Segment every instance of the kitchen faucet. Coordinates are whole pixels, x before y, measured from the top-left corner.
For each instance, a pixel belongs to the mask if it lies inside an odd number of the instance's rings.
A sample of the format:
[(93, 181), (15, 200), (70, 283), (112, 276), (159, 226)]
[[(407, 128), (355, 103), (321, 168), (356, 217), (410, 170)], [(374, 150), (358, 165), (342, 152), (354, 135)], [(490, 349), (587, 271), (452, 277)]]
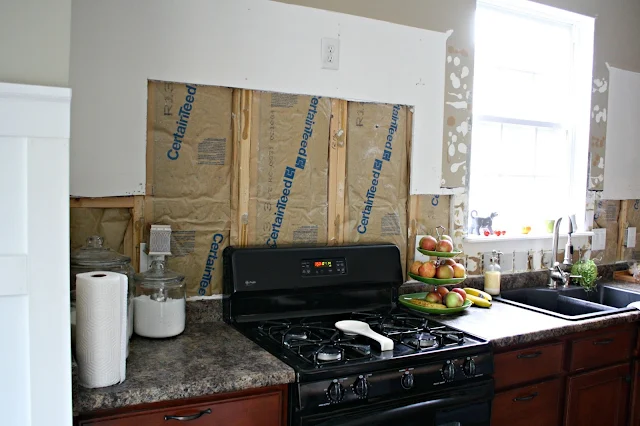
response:
[(563, 218), (561, 217), (556, 220), (553, 233), (552, 256), (549, 269), (550, 275), (548, 287), (552, 289), (558, 289), (558, 283), (561, 283), (563, 288), (568, 287), (571, 278), (582, 278), (579, 276), (571, 275), (569, 272), (572, 266), (573, 245), (572, 244), (572, 235), (577, 228), (575, 219), (575, 215), (568, 215), (569, 227), (567, 244), (565, 245), (564, 259), (562, 264), (556, 261), (558, 248), (559, 234), (559, 229)]

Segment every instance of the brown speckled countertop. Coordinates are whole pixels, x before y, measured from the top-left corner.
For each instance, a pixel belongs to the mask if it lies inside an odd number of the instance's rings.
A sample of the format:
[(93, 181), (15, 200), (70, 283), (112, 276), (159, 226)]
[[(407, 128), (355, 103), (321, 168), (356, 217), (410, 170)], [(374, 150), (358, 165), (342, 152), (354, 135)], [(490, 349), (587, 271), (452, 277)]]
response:
[[(571, 321), (495, 301), (490, 309), (471, 307), (459, 315), (447, 317), (443, 316), (437, 318), (438, 321), (486, 339), (490, 341), (495, 348), (500, 348), (550, 339), (564, 335), (607, 327), (618, 324), (640, 321), (640, 311), (626, 312), (583, 320)], [(607, 286), (622, 288), (640, 293), (640, 285), (616, 283), (606, 283)]]
[[(131, 354), (127, 361), (127, 378), (123, 384), (97, 389), (86, 389), (78, 386), (74, 367), (73, 388), (73, 412), (78, 414), (155, 402), (187, 398), (268, 386), (293, 382), (296, 378), (293, 370), (232, 328), (219, 320), (221, 311), (219, 301), (190, 303), (186, 332), (175, 338), (157, 340), (134, 337), (131, 344)], [(587, 320), (569, 321), (495, 301), (491, 309), (470, 307), (462, 314), (450, 317), (440, 316), (437, 320), (488, 340), (497, 348), (551, 339), (563, 335), (605, 327), (617, 324), (640, 321), (640, 311), (626, 312)], [(640, 284), (606, 283), (605, 285), (623, 288), (640, 293)], [(425, 291), (418, 283), (409, 283), (401, 288), (401, 292)], [(524, 284), (516, 283), (512, 287), (531, 286), (531, 278)]]
[(294, 370), (223, 322), (200, 324), (189, 324), (183, 335), (168, 339), (148, 339), (133, 336), (130, 348), (131, 352), (127, 362), (126, 380), (122, 384), (98, 389), (87, 389), (79, 386), (75, 373), (73, 379), (73, 412), (77, 414), (154, 402), (194, 397), (294, 382)]

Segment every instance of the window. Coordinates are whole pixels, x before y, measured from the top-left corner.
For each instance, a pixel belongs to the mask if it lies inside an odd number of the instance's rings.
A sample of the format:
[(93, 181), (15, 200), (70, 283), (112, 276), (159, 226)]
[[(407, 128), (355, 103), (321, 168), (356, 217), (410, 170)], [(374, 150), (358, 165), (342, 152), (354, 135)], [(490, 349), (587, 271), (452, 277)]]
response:
[(545, 220), (576, 213), (579, 225), (583, 230), (586, 197), (591, 80), (593, 49), (593, 19), (528, 1), (491, 1), (478, 1), (476, 16), (476, 32), (472, 143), (470, 167), (469, 211), (475, 210), (482, 218), (496, 211), (498, 215), (494, 220), (494, 230), (508, 230), (508, 235), (521, 234), (522, 227), (531, 226), (533, 234), (545, 232)]

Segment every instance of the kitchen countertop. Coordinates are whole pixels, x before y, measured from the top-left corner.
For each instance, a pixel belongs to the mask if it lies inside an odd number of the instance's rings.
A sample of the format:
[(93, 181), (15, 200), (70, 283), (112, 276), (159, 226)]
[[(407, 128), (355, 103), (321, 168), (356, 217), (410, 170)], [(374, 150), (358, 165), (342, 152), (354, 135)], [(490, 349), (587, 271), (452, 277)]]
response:
[(147, 403), (195, 397), (289, 383), (295, 381), (294, 370), (223, 322), (200, 324), (188, 324), (183, 335), (167, 339), (149, 339), (134, 336), (131, 342), (125, 381), (121, 384), (103, 388), (87, 389), (79, 386), (75, 368), (73, 376), (73, 414), (83, 414), (95, 411)]
[[(195, 323), (188, 321), (186, 331), (178, 337), (158, 340), (134, 337), (131, 342), (131, 353), (127, 361), (127, 379), (122, 384), (99, 389), (87, 389), (78, 385), (75, 365), (73, 379), (73, 414), (82, 414), (134, 405), (202, 396), (294, 382), (295, 374), (291, 368), (223, 322)], [(448, 317), (437, 317), (438, 321), (486, 339), (496, 348), (500, 348), (550, 339), (564, 335), (611, 326), (617, 324), (640, 321), (640, 311), (625, 312), (587, 320), (569, 321), (495, 301), (490, 309), (471, 307), (459, 315)], [(618, 283), (607, 283), (603, 285), (622, 288), (640, 293), (640, 284)], [(199, 317), (211, 320), (211, 315), (201, 313), (209, 310), (205, 304), (197, 305)], [(412, 284), (400, 290), (421, 291)]]
[[(570, 321), (500, 302), (495, 300), (490, 309), (471, 307), (459, 315), (449, 317), (443, 316), (437, 318), (438, 321), (469, 333), (489, 340), (494, 348), (500, 348), (550, 339), (564, 335), (602, 328), (618, 324), (640, 321), (640, 311), (637, 310), (584, 320)], [(635, 284), (607, 283), (602, 285), (626, 289), (640, 293), (640, 285)]]

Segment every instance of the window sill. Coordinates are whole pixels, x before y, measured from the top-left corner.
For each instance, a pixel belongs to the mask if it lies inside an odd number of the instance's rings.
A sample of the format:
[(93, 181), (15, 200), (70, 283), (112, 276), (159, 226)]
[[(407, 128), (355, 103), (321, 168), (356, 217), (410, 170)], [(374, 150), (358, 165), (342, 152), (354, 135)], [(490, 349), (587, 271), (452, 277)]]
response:
[[(533, 251), (551, 251), (553, 234), (528, 234), (526, 235), (490, 236), (466, 236), (463, 240), (463, 249), (466, 254), (471, 255), (490, 252), (495, 249), (504, 253), (510, 252)], [(593, 232), (579, 232), (572, 234), (572, 243), (576, 249), (584, 246), (589, 243), (589, 237), (593, 236)], [(561, 234), (559, 239), (558, 246), (559, 250), (563, 250), (567, 242), (567, 234)]]
[[(463, 242), (472, 244), (486, 242), (515, 241), (519, 241), (523, 240), (527, 241), (538, 240), (552, 240), (554, 234), (548, 233), (542, 234), (520, 234), (505, 236), (500, 236), (492, 235), (488, 236), (468, 235), (464, 237)], [(585, 231), (583, 232), (577, 232), (572, 234), (572, 238), (592, 237), (594, 235), (592, 231)], [(560, 239), (566, 239), (568, 234), (560, 234)]]

